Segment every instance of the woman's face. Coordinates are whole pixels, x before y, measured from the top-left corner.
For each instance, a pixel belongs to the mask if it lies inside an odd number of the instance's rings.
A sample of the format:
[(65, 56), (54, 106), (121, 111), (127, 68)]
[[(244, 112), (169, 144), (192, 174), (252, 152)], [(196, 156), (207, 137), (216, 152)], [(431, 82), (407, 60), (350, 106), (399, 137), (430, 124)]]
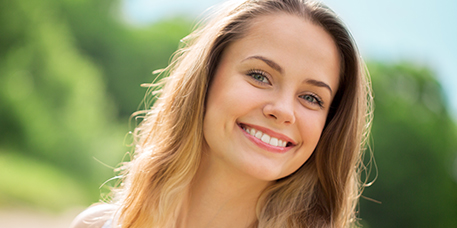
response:
[(209, 157), (208, 161), (216, 165), (226, 167), (236, 173), (242, 173), (261, 180), (271, 181), (287, 176), (295, 171), (307, 161), (318, 143), (334, 95), (338, 87), (339, 79), (340, 61), (338, 52), (334, 42), (324, 29), (296, 16), (283, 14), (258, 17), (252, 24), (246, 36), (230, 44), (224, 51), (207, 94), (206, 112), (204, 119), (204, 136), (206, 141), (205, 152)]

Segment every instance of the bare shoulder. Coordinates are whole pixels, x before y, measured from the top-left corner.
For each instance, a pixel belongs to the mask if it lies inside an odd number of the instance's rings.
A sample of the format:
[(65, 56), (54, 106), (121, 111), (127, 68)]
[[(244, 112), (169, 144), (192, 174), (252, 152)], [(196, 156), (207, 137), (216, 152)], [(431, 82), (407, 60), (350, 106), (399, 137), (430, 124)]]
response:
[(109, 204), (96, 204), (91, 206), (87, 209), (82, 212), (75, 218), (70, 226), (70, 228), (101, 228), (104, 224), (111, 216), (114, 213), (117, 208), (115, 205)]

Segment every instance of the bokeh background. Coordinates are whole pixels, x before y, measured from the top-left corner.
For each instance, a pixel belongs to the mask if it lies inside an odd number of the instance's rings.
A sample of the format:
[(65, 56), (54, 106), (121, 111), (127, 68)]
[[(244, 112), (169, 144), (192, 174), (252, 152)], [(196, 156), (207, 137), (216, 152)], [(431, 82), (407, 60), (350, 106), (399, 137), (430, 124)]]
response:
[[(136, 123), (129, 118), (132, 113), (145, 107), (141, 103), (147, 90), (139, 85), (153, 81), (153, 70), (166, 67), (181, 38), (190, 32), (206, 8), (222, 1), (146, 0), (0, 0), (0, 227), (68, 227), (73, 217), (87, 206), (103, 198), (116, 181), (109, 181), (115, 174), (114, 170), (130, 150), (128, 146), (131, 140), (128, 133)], [(326, 3), (339, 13), (352, 31), (371, 72), (376, 104), (371, 146), (376, 162), (368, 179), (375, 182), (364, 191), (359, 208), (361, 221), (364, 227), (457, 227), (457, 85), (457, 15), (457, 2), (452, 0), (426, 1), (397, 1), (327, 0)]]

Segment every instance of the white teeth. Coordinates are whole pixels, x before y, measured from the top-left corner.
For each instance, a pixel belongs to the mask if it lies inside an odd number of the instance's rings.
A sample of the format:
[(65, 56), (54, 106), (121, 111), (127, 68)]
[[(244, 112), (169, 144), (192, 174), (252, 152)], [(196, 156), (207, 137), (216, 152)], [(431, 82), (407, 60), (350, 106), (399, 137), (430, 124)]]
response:
[(248, 128), (244, 126), (243, 125), (243, 130), (245, 131), (249, 134), (259, 139), (264, 142), (269, 144), (273, 146), (286, 147), (287, 145), (287, 141), (284, 141), (274, 137), (269, 136), (269, 135), (262, 132), (258, 130)]
[(263, 136), (261, 138), (262, 141), (266, 143), (270, 143), (270, 136), (266, 134), (263, 134)]
[(271, 137), (271, 139), (269, 143), (270, 144), (274, 146), (278, 146), (278, 139), (273, 137)]

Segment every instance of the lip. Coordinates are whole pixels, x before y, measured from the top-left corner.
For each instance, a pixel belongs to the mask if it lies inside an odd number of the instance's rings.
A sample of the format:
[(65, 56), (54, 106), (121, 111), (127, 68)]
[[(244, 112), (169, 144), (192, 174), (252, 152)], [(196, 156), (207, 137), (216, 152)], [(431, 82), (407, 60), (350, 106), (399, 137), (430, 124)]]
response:
[[(278, 133), (266, 128), (259, 126), (248, 124), (243, 123), (239, 123), (238, 126), (240, 129), (248, 139), (261, 148), (271, 152), (278, 153), (284, 153), (286, 152), (296, 145), (296, 144), (293, 140), (286, 136), (282, 134)], [(288, 146), (284, 147), (274, 146), (264, 142), (257, 138), (247, 133), (247, 132), (243, 130), (242, 126), (245, 126), (259, 130), (273, 137), (289, 142)]]

